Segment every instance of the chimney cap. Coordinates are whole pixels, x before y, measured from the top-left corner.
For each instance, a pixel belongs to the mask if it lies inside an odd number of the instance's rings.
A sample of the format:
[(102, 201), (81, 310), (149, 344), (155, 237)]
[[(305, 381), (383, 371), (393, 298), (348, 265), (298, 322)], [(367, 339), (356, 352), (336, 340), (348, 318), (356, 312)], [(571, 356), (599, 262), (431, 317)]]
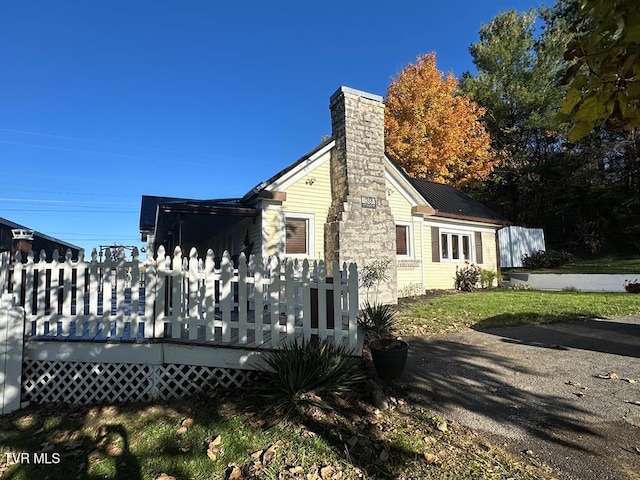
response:
[(379, 95), (367, 92), (349, 87), (345, 86), (340, 86), (336, 91), (330, 98), (330, 104), (342, 93), (349, 94), (380, 102), (383, 102), (383, 97)]

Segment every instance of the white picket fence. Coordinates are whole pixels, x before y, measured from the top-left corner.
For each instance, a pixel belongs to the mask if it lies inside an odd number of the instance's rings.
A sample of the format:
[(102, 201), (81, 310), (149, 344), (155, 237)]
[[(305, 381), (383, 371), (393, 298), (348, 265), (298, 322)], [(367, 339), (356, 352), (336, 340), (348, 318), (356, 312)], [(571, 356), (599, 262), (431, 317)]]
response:
[(356, 264), (333, 265), (334, 278), (328, 278), (325, 262), (295, 261), (273, 257), (264, 260), (259, 256), (240, 256), (235, 267), (227, 251), (218, 259), (210, 249), (204, 258), (199, 258), (195, 248), (185, 257), (178, 247), (170, 257), (161, 246), (155, 259), (139, 260), (137, 251), (127, 260), (122, 251), (113, 256), (108, 250), (104, 260), (98, 260), (95, 250), (88, 261), (80, 253), (79, 260), (72, 260), (70, 252), (61, 260), (55, 251), (52, 261), (47, 262), (44, 252), (37, 260), (31, 252), (24, 263), (18, 253), (11, 276), (0, 271), (0, 286), (13, 295), (13, 304), (24, 307), (26, 324), (25, 335), (34, 339), (137, 341), (161, 339), (224, 346), (245, 346), (249, 348), (277, 348), (285, 342), (315, 338), (346, 344), (354, 350), (358, 345), (358, 277)]
[(181, 398), (212, 389), (241, 385), (251, 380), (265, 350), (276, 349), (287, 343), (314, 338), (345, 345), (356, 354), (361, 351), (363, 339), (357, 335), (358, 277), (356, 264), (332, 265), (334, 277), (329, 279), (324, 262), (293, 261), (241, 255), (234, 264), (227, 251), (217, 259), (211, 250), (201, 259), (193, 249), (186, 257), (177, 248), (171, 257), (161, 248), (154, 259), (139, 260), (137, 251), (127, 260), (121, 250), (113, 256), (108, 250), (104, 260), (98, 260), (95, 250), (87, 261), (82, 254), (74, 261), (69, 252), (62, 260), (55, 251), (50, 262), (42, 252), (37, 260), (31, 252), (25, 260), (18, 254), (14, 263), (10, 264), (8, 253), (0, 255), (0, 414), (14, 411), (26, 402), (41, 403), (57, 402), (92, 403)]

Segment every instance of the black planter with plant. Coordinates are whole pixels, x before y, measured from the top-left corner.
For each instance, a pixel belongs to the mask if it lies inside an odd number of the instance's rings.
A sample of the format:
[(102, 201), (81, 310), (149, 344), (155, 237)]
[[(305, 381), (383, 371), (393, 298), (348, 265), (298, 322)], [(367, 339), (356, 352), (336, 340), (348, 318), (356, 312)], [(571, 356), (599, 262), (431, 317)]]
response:
[(406, 363), (408, 351), (408, 345), (405, 341), (398, 339), (393, 336), (396, 329), (396, 314), (391, 306), (376, 303), (372, 305), (366, 301), (359, 323), (360, 328), (366, 332), (368, 340), (368, 345), (376, 371), (380, 379), (387, 381), (395, 380), (401, 377)]

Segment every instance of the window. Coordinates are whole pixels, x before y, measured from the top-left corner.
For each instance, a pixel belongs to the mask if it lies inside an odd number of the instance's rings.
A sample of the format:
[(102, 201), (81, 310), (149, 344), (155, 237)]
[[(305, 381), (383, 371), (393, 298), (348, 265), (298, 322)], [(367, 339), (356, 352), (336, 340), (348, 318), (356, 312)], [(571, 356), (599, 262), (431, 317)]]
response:
[(412, 244), (411, 227), (408, 223), (406, 224), (396, 224), (395, 228), (396, 230), (396, 253), (398, 257), (412, 258)]
[(463, 260), (472, 261), (472, 251), (471, 234), (457, 233), (441, 233), (440, 238), (440, 251), (442, 260), (458, 261)]
[(291, 256), (308, 257), (312, 255), (314, 251), (313, 238), (313, 215), (303, 214), (285, 214), (285, 230), (284, 234), (285, 240), (285, 254)]
[(408, 248), (407, 235), (408, 227), (404, 225), (396, 225), (396, 255), (408, 255)]

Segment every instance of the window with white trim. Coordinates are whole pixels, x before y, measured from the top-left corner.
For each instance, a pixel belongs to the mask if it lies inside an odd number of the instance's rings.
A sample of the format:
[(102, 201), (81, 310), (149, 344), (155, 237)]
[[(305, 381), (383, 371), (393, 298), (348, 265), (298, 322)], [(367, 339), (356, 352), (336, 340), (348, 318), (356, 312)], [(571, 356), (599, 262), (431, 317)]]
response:
[(314, 234), (314, 218), (313, 214), (285, 214), (284, 229), (284, 250), (286, 255), (292, 257), (309, 257), (313, 255), (314, 249), (313, 232)]
[(413, 258), (412, 226), (410, 223), (397, 222), (395, 226), (396, 234), (396, 255), (402, 259), (408, 259)]
[(440, 247), (441, 259), (447, 261), (472, 261), (473, 256), (472, 235), (471, 233), (452, 232), (440, 232)]

